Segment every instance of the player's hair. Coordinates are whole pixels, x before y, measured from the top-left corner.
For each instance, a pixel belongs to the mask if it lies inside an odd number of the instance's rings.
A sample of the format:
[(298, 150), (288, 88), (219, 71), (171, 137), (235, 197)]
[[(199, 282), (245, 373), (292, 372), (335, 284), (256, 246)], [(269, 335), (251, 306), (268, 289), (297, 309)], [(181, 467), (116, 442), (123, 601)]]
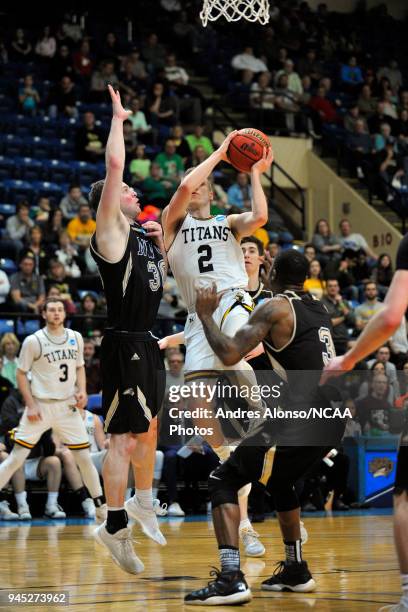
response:
[[(214, 190), (212, 180), (211, 182), (210, 178), (207, 178), (206, 180), (209, 190), (213, 192)], [(194, 169), (195, 171), (195, 167), (191, 167), (185, 170), (187, 171), (184, 172), (184, 176), (186, 176), (190, 174)]]
[(47, 298), (44, 302), (41, 311), (46, 313), (48, 305), (52, 303), (62, 303), (64, 310), (65, 313), (66, 311), (65, 304), (61, 298), (51, 297), (52, 298)]
[(276, 274), (276, 278), (284, 285), (302, 285), (306, 279), (309, 269), (309, 260), (300, 252), (294, 249), (289, 249), (279, 254), (276, 258), (274, 263), (274, 267)]
[(241, 245), (245, 243), (252, 243), (256, 245), (258, 250), (259, 255), (262, 256), (264, 255), (264, 246), (261, 240), (254, 236), (247, 236), (243, 238), (242, 239), (240, 243)]
[(91, 184), (91, 188), (89, 194), (88, 199), (90, 207), (94, 210), (97, 211), (105, 181), (104, 179), (100, 180), (95, 182), (96, 183)]

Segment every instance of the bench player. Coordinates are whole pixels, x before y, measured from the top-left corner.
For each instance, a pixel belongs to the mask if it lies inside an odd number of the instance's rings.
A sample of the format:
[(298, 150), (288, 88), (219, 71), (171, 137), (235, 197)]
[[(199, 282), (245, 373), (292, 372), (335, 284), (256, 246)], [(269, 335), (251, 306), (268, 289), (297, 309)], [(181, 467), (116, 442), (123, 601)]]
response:
[[(79, 409), (87, 405), (86, 383), (83, 353), (83, 339), (79, 333), (64, 327), (66, 313), (64, 303), (56, 298), (49, 298), (44, 303), (42, 315), (46, 324), (44, 328), (29, 336), (24, 340), (20, 354), (17, 375), (17, 383), (26, 406), (25, 410), (18, 426), (14, 433), (14, 447), (6, 461), (0, 465), (0, 490), (7, 483), (11, 475), (22, 465), (32, 449), (46, 430), (52, 429), (66, 446), (72, 450), (84, 483), (92, 497), (96, 507), (97, 518), (103, 520), (106, 515), (106, 506), (99, 478), (90, 456), (88, 436)], [(61, 509), (55, 501), (54, 511), (57, 516)], [(47, 515), (52, 517), (52, 509), (48, 508)], [(31, 383), (26, 375), (31, 372)]]

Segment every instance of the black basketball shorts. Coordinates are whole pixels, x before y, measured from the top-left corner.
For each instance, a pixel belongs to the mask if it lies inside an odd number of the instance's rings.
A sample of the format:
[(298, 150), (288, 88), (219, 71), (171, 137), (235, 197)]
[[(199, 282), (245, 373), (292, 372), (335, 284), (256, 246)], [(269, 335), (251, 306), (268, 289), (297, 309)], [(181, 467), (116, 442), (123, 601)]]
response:
[(131, 432), (136, 433), (144, 433), (148, 431), (151, 421), (157, 414), (160, 409), (163, 399), (165, 387), (165, 372), (163, 360), (155, 337), (149, 332), (131, 332), (106, 330), (102, 341), (100, 354), (102, 383), (102, 405), (105, 422), (104, 428), (106, 433), (118, 434)]

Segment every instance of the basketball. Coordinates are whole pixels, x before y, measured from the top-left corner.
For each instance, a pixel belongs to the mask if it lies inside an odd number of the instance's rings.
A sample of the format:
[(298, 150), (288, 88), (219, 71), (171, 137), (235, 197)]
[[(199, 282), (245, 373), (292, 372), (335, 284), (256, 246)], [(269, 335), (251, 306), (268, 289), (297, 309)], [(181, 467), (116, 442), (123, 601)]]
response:
[(250, 172), (252, 165), (262, 158), (264, 148), (270, 147), (270, 142), (268, 137), (262, 132), (254, 128), (245, 128), (240, 130), (236, 136), (231, 141), (227, 153), (229, 159), (234, 168), (242, 172)]

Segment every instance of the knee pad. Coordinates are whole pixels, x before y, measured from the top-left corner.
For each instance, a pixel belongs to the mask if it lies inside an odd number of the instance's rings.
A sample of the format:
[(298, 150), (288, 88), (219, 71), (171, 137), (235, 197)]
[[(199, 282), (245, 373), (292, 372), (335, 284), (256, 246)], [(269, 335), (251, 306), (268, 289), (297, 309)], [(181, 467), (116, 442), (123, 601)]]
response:
[(208, 480), (209, 492), (213, 509), (221, 505), (229, 503), (238, 505), (238, 497), (237, 490), (232, 481), (229, 481), (228, 474), (222, 474), (221, 466), (215, 469), (210, 475)]

